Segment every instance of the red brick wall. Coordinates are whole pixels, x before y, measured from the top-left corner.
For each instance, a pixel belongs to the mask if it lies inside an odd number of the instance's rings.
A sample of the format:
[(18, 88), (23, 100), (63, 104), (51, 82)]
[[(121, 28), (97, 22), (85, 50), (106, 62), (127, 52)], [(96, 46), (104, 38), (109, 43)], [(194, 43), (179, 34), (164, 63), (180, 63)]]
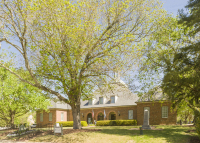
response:
[[(150, 125), (169, 124), (176, 124), (177, 116), (176, 111), (171, 111), (170, 106), (171, 108), (171, 104), (170, 102), (166, 102), (162, 103), (162, 106), (168, 106), (168, 118), (162, 118), (162, 112), (161, 103), (157, 102), (151, 103), (153, 102), (144, 102), (142, 103), (140, 102), (136, 105), (125, 107), (120, 107), (100, 108), (95, 108), (93, 109), (94, 113), (94, 119), (92, 120), (97, 120), (97, 116), (101, 111), (104, 115), (104, 108), (105, 110), (106, 116), (105, 120), (109, 120), (109, 114), (110, 112), (114, 112), (116, 115), (116, 120), (127, 120), (128, 118), (128, 110), (133, 110), (133, 119), (137, 119), (138, 125), (142, 125), (143, 124), (144, 112), (144, 107), (150, 107), (150, 116), (149, 121)], [(64, 121), (73, 121), (72, 111), (71, 110), (51, 109), (50, 112), (52, 112), (52, 121), (49, 121), (49, 113), (43, 112), (43, 122), (40, 122), (40, 113), (38, 110), (36, 116), (37, 119), (36, 120), (37, 124), (42, 123), (40, 124), (44, 125), (48, 123), (53, 123), (54, 125), (57, 121), (61, 121), (61, 112), (64, 112)], [(87, 115), (90, 113), (92, 113), (92, 109), (81, 109), (80, 111), (80, 115), (81, 121), (87, 121)], [(120, 116), (118, 115), (118, 111), (120, 112)], [(82, 115), (83, 112), (84, 118)]]
[[(114, 112), (116, 115), (116, 120), (128, 120), (128, 110), (133, 110), (133, 119), (137, 119), (137, 106), (131, 106), (127, 107), (118, 107), (112, 108), (114, 107), (107, 108), (97, 108), (99, 109), (95, 108), (93, 109), (94, 113), (94, 120), (97, 120), (97, 117), (100, 112), (102, 112), (104, 115), (104, 109), (105, 109), (106, 116), (105, 120), (109, 120), (109, 114), (110, 112)], [(87, 121), (87, 115), (90, 113), (92, 113), (92, 109), (81, 109), (80, 112), (81, 117), (81, 121)], [(68, 120), (69, 121), (73, 121), (73, 118), (71, 110), (69, 111), (68, 112), (68, 116), (67, 114)], [(118, 115), (118, 111), (120, 112), (120, 116)], [(83, 112), (84, 118), (82, 115)]]
[[(43, 122), (40, 122), (40, 114), (41, 112), (39, 111), (36, 112), (36, 122), (37, 124), (46, 125), (47, 123), (51, 123), (55, 124), (56, 122), (61, 121), (61, 112), (64, 112), (64, 121), (67, 121), (67, 112), (66, 110), (62, 110), (56, 109), (58, 110), (54, 109), (50, 109), (50, 112), (48, 113), (44, 111), (41, 113), (43, 113)], [(52, 113), (52, 121), (49, 121), (49, 113)]]
[(162, 118), (162, 110), (161, 103), (157, 102), (152, 103), (148, 102), (144, 102), (142, 103), (137, 103), (137, 117), (138, 125), (142, 125), (143, 124), (144, 114), (144, 107), (150, 107), (150, 114), (149, 123), (150, 125), (154, 125), (171, 124), (176, 124), (177, 116), (176, 111), (171, 111), (170, 106), (171, 108), (171, 104), (170, 102), (166, 102), (162, 103), (162, 106), (168, 106), (168, 118)]
[(68, 110), (67, 115), (67, 121), (73, 121), (72, 110)]

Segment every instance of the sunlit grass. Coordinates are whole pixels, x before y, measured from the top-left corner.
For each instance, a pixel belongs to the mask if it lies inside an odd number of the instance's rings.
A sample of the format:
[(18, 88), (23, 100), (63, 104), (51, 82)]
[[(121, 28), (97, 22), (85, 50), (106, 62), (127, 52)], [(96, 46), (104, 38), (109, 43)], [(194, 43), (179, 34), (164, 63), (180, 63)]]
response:
[[(40, 135), (36, 137), (29, 140), (31, 142), (59, 142), (68, 143), (66, 142), (73, 143), (164, 143), (168, 142), (175, 143), (187, 143), (189, 140), (191, 136), (195, 136), (198, 134), (195, 132), (187, 132), (188, 130), (192, 130), (196, 129), (194, 127), (172, 126), (156, 126), (156, 128), (160, 128), (164, 130), (143, 130), (143, 135), (140, 135), (140, 131), (138, 130), (130, 130), (128, 129), (134, 128), (138, 128), (141, 126), (114, 126), (110, 127), (110, 126), (101, 127), (97, 126), (99, 127), (91, 127), (91, 129), (102, 129), (101, 131), (89, 132), (81, 132), (61, 135)], [(66, 127), (63, 129), (72, 129), (72, 127)], [(86, 129), (90, 129), (89, 126), (88, 128), (84, 128)]]
[(195, 128), (193, 127), (173, 126), (158, 126), (155, 128), (161, 128), (164, 130), (143, 130), (144, 135), (140, 135), (140, 131), (138, 130), (129, 130), (127, 129), (135, 128), (139, 128), (139, 126), (116, 126), (112, 127), (106, 126), (108, 127), (95, 127), (95, 129), (102, 129), (102, 131), (94, 132), (87, 132), (67, 134), (62, 136), (56, 135), (57, 136), (51, 135), (43, 136), (30, 140), (31, 141), (42, 142), (43, 141), (49, 142), (47, 141), (56, 142), (70, 142), (75, 143), (73, 142), (94, 143), (124, 143), (128, 142), (141, 143), (163, 143), (167, 142), (176, 143), (178, 142), (183, 143), (187, 143), (190, 137), (198, 134), (196, 133), (185, 133), (189, 130), (191, 130)]

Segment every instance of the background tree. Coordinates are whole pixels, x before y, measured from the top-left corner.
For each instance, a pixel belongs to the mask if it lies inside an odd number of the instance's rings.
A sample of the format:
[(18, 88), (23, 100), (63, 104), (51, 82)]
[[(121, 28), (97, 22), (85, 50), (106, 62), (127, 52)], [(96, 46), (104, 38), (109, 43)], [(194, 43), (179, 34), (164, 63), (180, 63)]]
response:
[(28, 120), (29, 116), (33, 115), (31, 116), (33, 116), (33, 120), (36, 124), (36, 112), (32, 111), (29, 111), (29, 112), (23, 115), (16, 118), (15, 119), (14, 124), (19, 125), (17, 124), (21, 125), (20, 124), (32, 125), (33, 124), (29, 121)]
[(12, 74), (8, 71), (2, 68), (0, 68), (0, 79), (1, 77), (0, 86), (0, 119), (4, 121), (7, 125), (11, 125), (12, 129), (14, 127), (14, 123), (15, 119), (31, 111), (35, 111), (38, 109), (47, 110), (47, 106), (51, 103), (47, 100), (46, 100), (45, 96), (41, 96), (42, 94), (40, 90), (28, 84), (24, 83), (21, 82), (16, 76)]
[(194, 114), (194, 110), (188, 106), (188, 103), (184, 101), (183, 101), (177, 105), (177, 118), (178, 120), (177, 121), (181, 120), (185, 122), (185, 124), (187, 124), (188, 120), (190, 124), (192, 120), (193, 122)]
[(168, 68), (166, 68), (163, 83), (164, 90), (169, 94), (170, 94), (172, 98), (179, 102), (182, 100), (186, 100), (191, 108), (195, 109), (197, 108), (194, 108), (199, 106), (200, 90), (199, 86), (200, 86), (199, 78), (200, 74), (200, 55), (199, 57), (200, 51), (200, 44), (199, 39), (200, 39), (199, 35), (200, 27), (199, 21), (200, 19), (199, 14), (200, 16), (200, 1), (198, 0), (190, 0), (187, 6), (185, 7), (188, 9), (189, 13), (184, 13), (183, 9), (180, 13), (180, 18), (179, 23), (184, 25), (183, 29), (186, 31), (189, 29), (192, 29), (185, 35), (190, 38), (186, 41), (186, 45), (182, 46), (178, 52), (174, 54), (173, 63), (174, 64), (169, 65), (168, 63)]
[[(73, 129), (81, 129), (80, 118), (80, 98), (90, 99), (92, 90), (97, 86), (99, 81), (106, 83), (112, 79), (110, 72), (115, 72), (119, 70), (123, 73), (132, 68), (136, 60), (139, 60), (140, 56), (139, 52), (146, 41), (146, 37), (154, 33), (165, 16), (165, 11), (161, 9), (160, 3), (156, 0), (142, 0), (138, 1), (126, 0), (104, 0), (100, 1), (80, 0), (59, 0), (55, 1), (49, 0), (44, 1), (38, 0), (33, 1), (19, 0), (9, 0), (0, 2), (1, 37), (0, 42), (4, 41), (19, 52), (19, 56), (23, 62), (17, 66), (25, 67), (29, 74), (29, 80), (24, 79), (23, 75), (15, 72), (5, 65), (2, 59), (0, 66), (6, 69), (23, 81), (55, 96), (60, 100), (68, 104), (72, 107), (73, 119), (74, 122)], [(15, 38), (15, 41), (10, 40)]]
[(5, 127), (6, 126), (6, 122), (4, 120), (0, 119), (0, 127)]
[[(200, 98), (199, 89), (199, 67), (200, 63), (199, 59), (199, 24), (200, 0), (190, 0), (187, 6), (189, 13), (185, 13), (181, 10), (178, 24), (176, 18), (174, 22), (168, 24), (160, 33), (156, 32), (152, 37), (152, 39), (148, 46), (144, 53), (146, 59), (144, 60), (141, 73), (145, 73), (149, 83), (145, 84), (147, 85), (144, 89), (152, 88), (154, 86), (160, 86), (165, 94), (173, 101), (174, 105), (178, 105), (182, 104), (186, 109), (188, 106), (193, 109), (198, 113), (199, 111), (199, 96)], [(196, 115), (197, 118), (200, 115)]]
[(142, 94), (143, 96), (143, 92), (149, 92), (149, 91), (153, 92), (153, 90), (157, 90), (161, 87), (163, 78), (165, 74), (166, 69), (168, 68), (170, 69), (173, 65), (173, 60), (175, 56), (175, 54), (179, 52), (181, 47), (185, 46), (186, 42), (189, 38), (183, 33), (187, 33), (188, 32), (184, 30), (182, 25), (178, 25), (178, 22), (176, 18), (173, 18), (169, 16), (165, 20), (164, 18), (162, 23), (158, 23), (160, 24), (158, 30), (154, 32), (146, 45), (141, 52), (143, 56), (143, 60), (140, 60), (140, 64), (138, 78), (139, 80), (142, 84), (141, 88)]

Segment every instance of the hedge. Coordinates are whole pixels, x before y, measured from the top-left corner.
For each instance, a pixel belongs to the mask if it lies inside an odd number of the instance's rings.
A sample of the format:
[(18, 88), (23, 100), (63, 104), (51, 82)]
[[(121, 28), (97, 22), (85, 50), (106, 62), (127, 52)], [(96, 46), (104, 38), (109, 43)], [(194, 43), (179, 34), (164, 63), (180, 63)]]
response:
[[(73, 127), (73, 121), (62, 121), (58, 122), (55, 123), (59, 123), (61, 126), (61, 123), (63, 127)], [(88, 126), (87, 122), (85, 121), (81, 121), (81, 126), (83, 127), (84, 126)]]
[(137, 125), (137, 121), (135, 120), (105, 120), (103, 121), (97, 121), (96, 126), (130, 126)]

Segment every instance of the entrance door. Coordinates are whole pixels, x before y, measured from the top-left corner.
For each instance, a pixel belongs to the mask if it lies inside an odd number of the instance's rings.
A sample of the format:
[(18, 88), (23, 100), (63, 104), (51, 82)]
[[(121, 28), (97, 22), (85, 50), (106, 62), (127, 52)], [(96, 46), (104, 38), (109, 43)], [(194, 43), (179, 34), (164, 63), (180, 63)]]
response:
[(109, 120), (116, 120), (116, 114), (113, 112), (112, 111), (109, 115)]
[(100, 120), (104, 120), (104, 114), (103, 113), (99, 113), (98, 116), (98, 122)]
[(111, 114), (111, 120), (116, 120), (116, 114)]
[(92, 114), (90, 112), (87, 116), (87, 122), (88, 124), (92, 124)]

